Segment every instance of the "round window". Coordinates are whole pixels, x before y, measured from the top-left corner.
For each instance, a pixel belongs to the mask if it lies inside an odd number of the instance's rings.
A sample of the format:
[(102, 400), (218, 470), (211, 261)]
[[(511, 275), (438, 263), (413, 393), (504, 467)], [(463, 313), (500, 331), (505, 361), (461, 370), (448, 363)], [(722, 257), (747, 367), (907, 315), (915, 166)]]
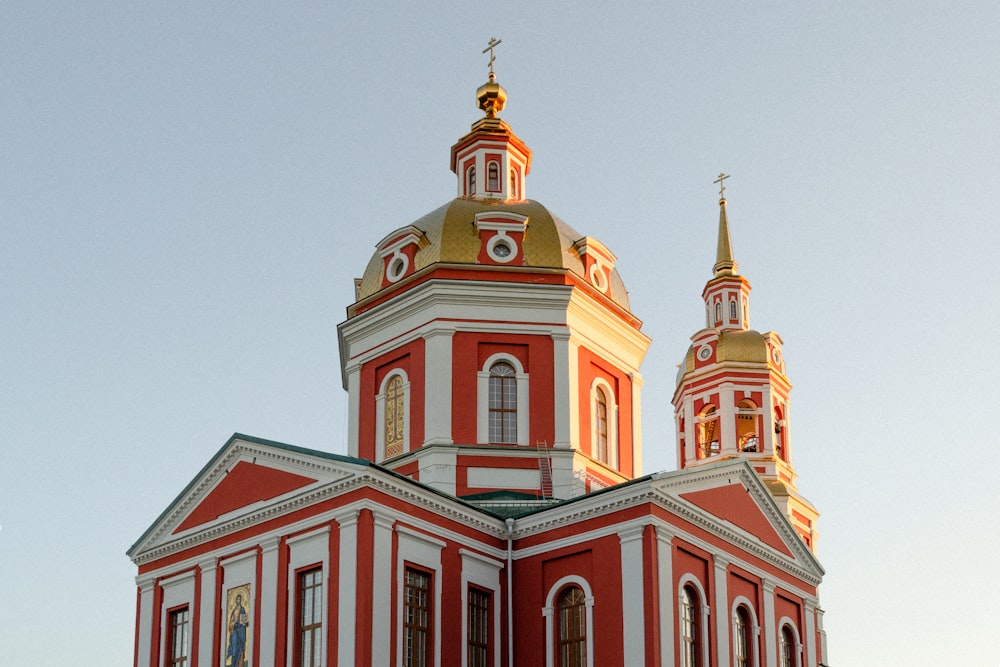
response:
[(392, 257), (386, 269), (386, 278), (391, 282), (395, 282), (401, 279), (405, 274), (409, 264), (408, 257), (402, 254), (397, 254)]

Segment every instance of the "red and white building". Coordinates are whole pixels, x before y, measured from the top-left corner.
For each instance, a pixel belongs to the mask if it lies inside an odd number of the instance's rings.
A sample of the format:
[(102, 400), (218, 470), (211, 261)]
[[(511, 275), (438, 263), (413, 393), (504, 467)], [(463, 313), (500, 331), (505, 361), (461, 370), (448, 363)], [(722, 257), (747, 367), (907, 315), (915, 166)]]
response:
[(630, 307), (613, 252), (597, 239), (578, 233), (525, 193), (532, 152), (497, 115), (507, 96), (492, 75), (476, 94), (485, 114), (450, 150), (458, 197), (383, 237), (356, 285), (357, 297), (339, 331), (342, 375), (349, 398), (348, 457), (235, 434), (128, 551), (138, 568), (135, 667), (200, 666), (663, 666), (816, 667), (827, 663), (818, 588), (823, 574), (815, 553), (817, 512), (795, 489), (787, 382), (778, 335), (749, 329), (748, 285), (733, 261), (724, 198), (721, 202), (718, 261), (704, 292), (707, 320), (686, 354), (674, 397), (679, 470), (643, 475), (639, 369), (650, 341)]

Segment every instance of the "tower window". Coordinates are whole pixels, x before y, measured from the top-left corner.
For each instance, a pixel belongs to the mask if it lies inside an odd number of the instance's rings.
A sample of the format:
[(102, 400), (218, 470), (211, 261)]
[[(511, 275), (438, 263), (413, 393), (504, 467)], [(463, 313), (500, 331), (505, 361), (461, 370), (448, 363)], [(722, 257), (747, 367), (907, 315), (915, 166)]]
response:
[(737, 309), (737, 305), (735, 300), (730, 300), (729, 304), (730, 316), (730, 322), (736, 322), (738, 319)]
[(509, 199), (518, 199), (517, 174), (516, 169), (510, 169), (510, 182)]
[(721, 302), (716, 302), (715, 307), (715, 319), (716, 323), (722, 323), (722, 306)]
[(558, 627), (557, 654), (560, 667), (587, 667), (587, 652), (586, 599), (583, 591), (578, 586), (569, 586), (561, 593), (558, 599)]
[(751, 400), (743, 400), (738, 404), (737, 411), (737, 446), (739, 451), (748, 452), (759, 452), (759, 439), (757, 431), (757, 407)]
[(492, 161), (487, 164), (487, 190), (490, 192), (500, 192), (500, 186), (499, 163)]
[(497, 362), (490, 367), (489, 388), (489, 443), (512, 444), (517, 444), (517, 386), (515, 368), (506, 362)]
[(405, 425), (405, 403), (403, 381), (401, 375), (393, 375), (386, 387), (385, 394), (385, 418), (384, 422), (385, 442), (385, 458), (389, 458), (403, 453)]
[(697, 459), (703, 459), (720, 453), (719, 432), (719, 416), (715, 406), (709, 405), (704, 408), (699, 416), (699, 422), (697, 426)]
[(474, 165), (469, 165), (466, 170), (466, 195), (474, 195), (476, 192), (476, 170)]

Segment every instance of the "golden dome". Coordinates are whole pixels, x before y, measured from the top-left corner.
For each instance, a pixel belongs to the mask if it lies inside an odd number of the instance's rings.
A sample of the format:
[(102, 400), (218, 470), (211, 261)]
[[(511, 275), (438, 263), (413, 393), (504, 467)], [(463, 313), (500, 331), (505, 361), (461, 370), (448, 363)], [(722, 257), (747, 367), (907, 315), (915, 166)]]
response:
[[(528, 218), (523, 243), (524, 263), (521, 267), (489, 266), (494, 271), (520, 271), (533, 268), (567, 269), (586, 279), (584, 264), (574, 244), (584, 236), (548, 211), (542, 204), (532, 200), (511, 201), (467, 198), (459, 197), (427, 214), (409, 225), (423, 232), (428, 242), (415, 253), (413, 273), (437, 263), (476, 265), (482, 243), (475, 226), (476, 213), (496, 212), (513, 213)], [(377, 251), (370, 260), (358, 287), (356, 300), (360, 301), (381, 291), (383, 282), (384, 260)], [(610, 298), (623, 309), (629, 310), (628, 296), (623, 282), (616, 269), (612, 269), (608, 286)]]
[[(726, 330), (718, 329), (715, 345), (715, 354), (714, 363), (736, 362), (740, 363), (769, 364), (769, 348), (765, 335), (755, 330)], [(681, 371), (678, 375), (678, 385), (683, 376), (694, 371), (696, 367), (695, 355), (697, 350), (701, 349), (707, 341), (699, 337), (699, 341), (689, 347), (682, 365)]]

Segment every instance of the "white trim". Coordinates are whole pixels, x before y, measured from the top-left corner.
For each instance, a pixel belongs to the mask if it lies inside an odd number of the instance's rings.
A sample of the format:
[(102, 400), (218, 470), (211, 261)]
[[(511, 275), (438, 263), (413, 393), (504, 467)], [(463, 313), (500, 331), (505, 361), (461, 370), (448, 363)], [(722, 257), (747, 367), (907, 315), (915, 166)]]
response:
[(385, 445), (385, 412), (386, 390), (390, 380), (394, 377), (398, 376), (402, 378), (404, 431), (403, 436), (403, 453), (410, 451), (411, 410), (410, 391), (410, 384), (408, 376), (405, 370), (401, 368), (394, 368), (386, 374), (381, 383), (375, 399), (376, 406), (375, 441), (375, 462), (386, 460)]
[(623, 612), (622, 617), (623, 663), (627, 665), (645, 665), (645, 585), (647, 577), (643, 565), (643, 540), (645, 525), (631, 527), (618, 532), (621, 552), (621, 583)]
[(546, 653), (546, 667), (554, 667), (555, 617), (556, 611), (554, 607), (556, 595), (564, 588), (571, 585), (577, 585), (583, 592), (585, 597), (587, 665), (594, 665), (594, 638), (593, 609), (594, 599), (591, 587), (585, 579), (577, 575), (567, 575), (559, 580), (550, 588), (546, 598), (546, 603), (542, 610), (542, 614), (545, 619)]
[[(498, 233), (492, 236), (486, 245), (486, 251), (488, 256), (495, 261), (499, 263), (508, 263), (514, 260), (519, 251), (519, 247), (515, 239), (509, 236), (503, 231), (499, 231)], [(501, 244), (506, 245), (509, 251), (508, 255), (497, 254), (496, 247)]]
[(711, 640), (709, 621), (710, 608), (705, 591), (701, 583), (693, 574), (685, 573), (679, 579), (676, 591), (677, 611), (677, 628), (678, 632), (677, 641), (679, 647), (684, 635), (684, 623), (683, 612), (680, 607), (682, 590), (689, 584), (697, 593), (699, 597), (700, 619), (699, 636), (702, 654), (700, 665), (709, 665), (709, 648)]
[(619, 408), (616, 395), (610, 383), (602, 377), (598, 377), (593, 380), (590, 388), (591, 440), (591, 457), (599, 461), (596, 454), (597, 429), (596, 402), (598, 388), (603, 389), (607, 402), (607, 461), (601, 461), (616, 470), (620, 470), (620, 459), (618, 447), (619, 423)]
[(162, 598), (158, 614), (160, 618), (160, 653), (157, 664), (169, 664), (169, 652), (171, 648), (167, 640), (170, 632), (170, 610), (185, 607), (188, 612), (188, 625), (186, 654), (191, 662), (192, 636), (196, 630), (194, 626), (195, 582), (195, 573), (193, 569), (160, 581), (160, 586), (162, 593)]
[[(748, 646), (749, 650), (748, 663), (749, 667), (759, 667), (759, 637), (761, 629), (758, 621), (755, 607), (753, 602), (744, 596), (738, 595), (733, 600), (730, 613), (731, 623), (731, 627), (735, 628), (737, 616), (737, 609), (742, 606), (747, 610), (750, 626), (747, 630), (748, 634)], [(737, 651), (736, 636), (735, 632), (732, 632), (732, 654), (735, 659)]]
[(357, 528), (359, 509), (346, 508), (334, 518), (339, 525), (338, 588), (338, 624), (337, 665), (350, 665), (355, 663), (356, 627), (357, 586), (356, 565), (358, 554), (358, 532)]
[(517, 440), (515, 444), (526, 447), (529, 443), (529, 393), (528, 374), (524, 372), (524, 368), (520, 360), (508, 353), (497, 353), (490, 356), (485, 362), (477, 375), (477, 444), (490, 444), (489, 431), (489, 388), (490, 370), (493, 365), (499, 362), (509, 363), (515, 370), (515, 377), (517, 393)]

